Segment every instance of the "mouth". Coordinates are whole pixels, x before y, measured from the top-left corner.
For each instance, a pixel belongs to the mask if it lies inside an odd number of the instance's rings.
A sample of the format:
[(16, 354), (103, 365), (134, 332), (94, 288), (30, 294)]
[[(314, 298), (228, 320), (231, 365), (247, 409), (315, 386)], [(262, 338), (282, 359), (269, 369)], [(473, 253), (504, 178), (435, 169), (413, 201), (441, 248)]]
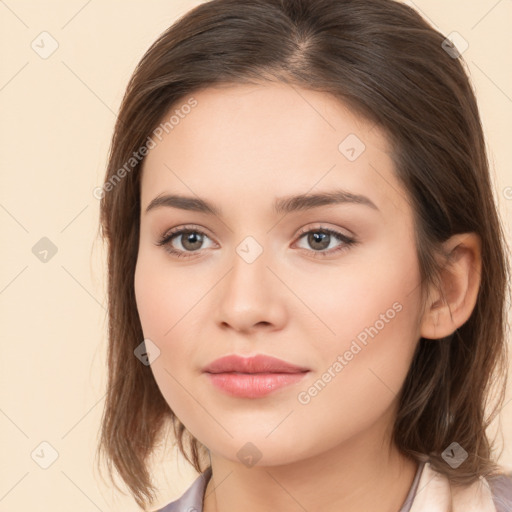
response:
[(247, 398), (255, 398), (262, 397), (302, 380), (310, 370), (306, 368), (270, 356), (260, 355), (247, 358), (236, 355), (231, 355), (216, 360), (203, 369), (209, 380), (215, 387), (232, 396)]

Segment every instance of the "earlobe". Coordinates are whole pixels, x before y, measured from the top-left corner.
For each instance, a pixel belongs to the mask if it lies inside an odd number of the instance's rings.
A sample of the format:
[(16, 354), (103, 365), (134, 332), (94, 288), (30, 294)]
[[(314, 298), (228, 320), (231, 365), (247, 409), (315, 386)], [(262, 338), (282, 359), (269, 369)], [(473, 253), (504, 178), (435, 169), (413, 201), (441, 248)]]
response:
[(421, 323), (420, 335), (424, 338), (431, 339), (439, 339), (450, 335), (468, 320), (475, 306), (480, 285), (481, 275), (481, 239), (476, 233), (464, 233), (453, 236), (443, 244), (447, 257), (440, 274), (440, 284), (443, 290), (435, 289), (430, 290)]

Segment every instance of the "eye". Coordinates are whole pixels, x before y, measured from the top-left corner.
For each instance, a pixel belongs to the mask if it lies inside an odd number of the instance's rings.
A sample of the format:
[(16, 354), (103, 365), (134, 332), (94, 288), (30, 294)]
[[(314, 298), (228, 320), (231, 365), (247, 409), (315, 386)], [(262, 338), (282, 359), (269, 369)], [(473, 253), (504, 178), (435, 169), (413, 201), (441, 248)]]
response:
[[(194, 255), (186, 253), (198, 252), (201, 248), (205, 237), (210, 238), (203, 232), (193, 227), (185, 227), (183, 228), (175, 229), (165, 233), (156, 245), (163, 246), (167, 252), (178, 257), (184, 257), (186, 258)], [(174, 239), (178, 240), (183, 249), (176, 249), (173, 245)]]
[[(314, 229), (302, 230), (299, 234), (299, 240), (304, 238), (309, 246), (313, 248), (313, 254), (314, 257), (325, 257), (341, 251), (346, 250), (357, 243), (355, 239), (329, 228), (319, 227)], [(335, 240), (342, 243), (333, 249), (325, 251)]]

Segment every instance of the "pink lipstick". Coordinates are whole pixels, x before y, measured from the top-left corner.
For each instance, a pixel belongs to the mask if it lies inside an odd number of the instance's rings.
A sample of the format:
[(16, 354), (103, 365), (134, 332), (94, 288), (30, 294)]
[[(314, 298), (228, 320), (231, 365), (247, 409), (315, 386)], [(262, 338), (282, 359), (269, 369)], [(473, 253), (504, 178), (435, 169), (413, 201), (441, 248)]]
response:
[(310, 370), (270, 356), (258, 355), (248, 358), (235, 355), (231, 355), (215, 360), (203, 369), (214, 386), (233, 396), (248, 398), (256, 398), (265, 396), (277, 390), (300, 381)]

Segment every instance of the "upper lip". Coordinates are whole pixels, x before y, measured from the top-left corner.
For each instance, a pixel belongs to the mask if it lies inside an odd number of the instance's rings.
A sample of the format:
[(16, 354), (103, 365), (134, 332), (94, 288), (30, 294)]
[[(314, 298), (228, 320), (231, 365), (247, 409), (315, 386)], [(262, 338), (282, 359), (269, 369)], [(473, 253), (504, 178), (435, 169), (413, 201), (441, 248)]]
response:
[(204, 368), (202, 372), (213, 373), (225, 373), (229, 372), (250, 373), (296, 373), (308, 371), (310, 369), (304, 367), (298, 366), (277, 358), (270, 356), (262, 355), (258, 355), (250, 357), (243, 357), (236, 355), (229, 355), (215, 360)]

